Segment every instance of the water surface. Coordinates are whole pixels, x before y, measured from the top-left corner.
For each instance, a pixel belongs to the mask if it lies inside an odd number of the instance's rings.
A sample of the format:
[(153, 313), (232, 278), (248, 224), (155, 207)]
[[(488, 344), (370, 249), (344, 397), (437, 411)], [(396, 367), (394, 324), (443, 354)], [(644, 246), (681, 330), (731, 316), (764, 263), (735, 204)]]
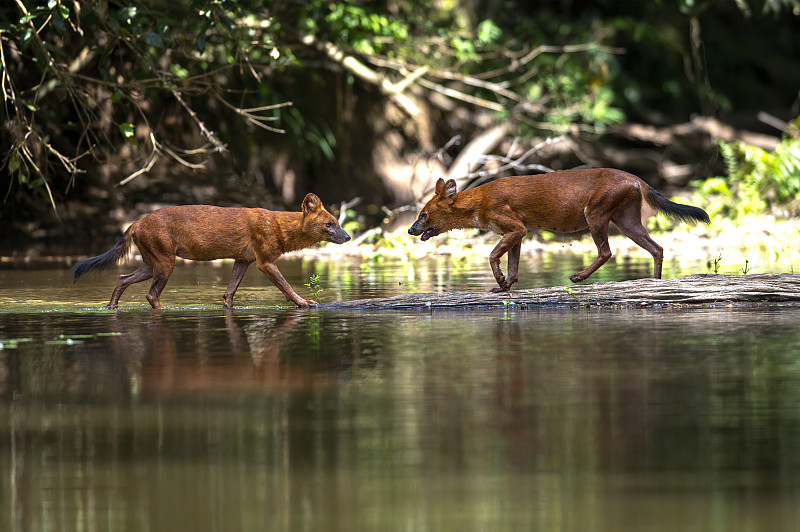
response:
[[(165, 312), (148, 310), (143, 284), (126, 292), (119, 312), (102, 310), (116, 281), (113, 274), (83, 279), (73, 288), (67, 271), (12, 270), (0, 275), (0, 530), (212, 530), (429, 531), (536, 530), (617, 531), (794, 531), (800, 516), (800, 308), (502, 311), (371, 313), (292, 309), (255, 269), (247, 274), (233, 311), (219, 308), (230, 266), (180, 265), (164, 293)], [(442, 258), (427, 264), (281, 263), (281, 269), (301, 296), (310, 297), (303, 283), (315, 272), (322, 276), (322, 301), (455, 289), (488, 289), (493, 281), (484, 262), (454, 264)], [(564, 284), (583, 259), (573, 257), (548, 269), (523, 272), (522, 288), (542, 283)], [(596, 280), (646, 276), (651, 260), (610, 264)]]

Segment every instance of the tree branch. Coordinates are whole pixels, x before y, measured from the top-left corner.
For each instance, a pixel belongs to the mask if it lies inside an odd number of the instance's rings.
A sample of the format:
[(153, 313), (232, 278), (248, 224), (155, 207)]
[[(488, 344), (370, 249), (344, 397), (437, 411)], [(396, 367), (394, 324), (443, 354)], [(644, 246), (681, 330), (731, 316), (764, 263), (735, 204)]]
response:
[(279, 119), (273, 116), (262, 116), (257, 113), (293, 105), (293, 102), (284, 102), (279, 104), (249, 108), (239, 108), (230, 103), (221, 96), (218, 92), (214, 91), (213, 95), (222, 104), (244, 118), (248, 122), (256, 126), (269, 131), (277, 133), (285, 133), (285, 130), (270, 126), (264, 123), (267, 122)]
[(352, 55), (347, 54), (344, 50), (329, 42), (319, 42), (314, 35), (307, 35), (302, 38), (303, 44), (314, 47), (325, 54), (330, 59), (363, 80), (378, 86), (384, 94), (388, 95), (406, 114), (413, 118), (419, 116), (420, 110), (412, 99), (401, 92), (425, 74), (427, 70), (412, 73), (403, 80), (396, 84), (391, 82), (387, 77), (372, 69)]

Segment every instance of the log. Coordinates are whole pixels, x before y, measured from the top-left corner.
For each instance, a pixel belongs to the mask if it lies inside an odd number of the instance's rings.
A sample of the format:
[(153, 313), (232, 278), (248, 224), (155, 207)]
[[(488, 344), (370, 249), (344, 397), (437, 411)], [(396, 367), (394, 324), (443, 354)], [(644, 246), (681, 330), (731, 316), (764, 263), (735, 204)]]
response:
[(800, 274), (759, 274), (739, 275), (697, 274), (674, 279), (641, 279), (616, 282), (603, 282), (566, 286), (518, 290), (502, 293), (467, 291), (443, 293), (414, 293), (385, 298), (365, 299), (330, 303), (319, 306), (328, 309), (389, 310), (499, 309), (583, 308), (604, 307), (639, 308), (745, 306), (800, 306)]

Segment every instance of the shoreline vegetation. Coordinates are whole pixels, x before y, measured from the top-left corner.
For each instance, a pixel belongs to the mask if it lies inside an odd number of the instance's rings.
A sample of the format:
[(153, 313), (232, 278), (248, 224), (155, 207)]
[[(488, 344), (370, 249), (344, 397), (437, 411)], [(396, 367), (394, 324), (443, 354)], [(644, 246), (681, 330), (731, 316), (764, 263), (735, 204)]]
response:
[[(728, 271), (732, 264), (742, 265), (741, 272), (745, 275), (762, 264), (769, 264), (772, 271), (779, 264), (785, 273), (794, 273), (794, 263), (800, 268), (800, 247), (796, 244), (800, 235), (800, 195), (800, 143), (797, 132), (800, 117), (791, 124), (790, 133), (770, 152), (738, 142), (719, 144), (728, 168), (728, 178), (712, 178), (694, 182), (685, 200), (674, 198), (681, 203), (700, 206), (708, 211), (712, 221), (706, 226), (670, 222), (665, 216), (646, 211), (648, 231), (664, 251), (665, 259), (682, 263), (707, 261), (709, 272), (718, 273), (722, 263)], [(368, 261), (395, 260), (406, 262), (432, 255), (462, 257), (487, 257), (499, 240), (499, 236), (474, 230), (451, 231), (425, 242), (407, 234), (407, 230), (412, 221), (410, 214), (417, 211), (410, 206), (398, 210), (399, 216), (391, 215), (379, 226), (358, 233), (363, 226), (343, 202), (340, 223), (355, 236), (353, 240), (345, 244), (319, 246), (287, 254), (284, 258), (332, 258), (350, 257)], [(545, 231), (529, 232), (522, 244), (522, 255), (569, 253), (581, 255), (597, 255), (596, 247), (589, 234), (558, 234)], [(42, 253), (39, 246), (5, 255), (0, 251), (0, 267), (16, 267), (36, 264), (53, 267), (63, 263), (69, 266), (83, 257)], [(612, 223), (609, 241), (613, 255), (632, 257), (650, 257), (646, 251), (618, 232)]]

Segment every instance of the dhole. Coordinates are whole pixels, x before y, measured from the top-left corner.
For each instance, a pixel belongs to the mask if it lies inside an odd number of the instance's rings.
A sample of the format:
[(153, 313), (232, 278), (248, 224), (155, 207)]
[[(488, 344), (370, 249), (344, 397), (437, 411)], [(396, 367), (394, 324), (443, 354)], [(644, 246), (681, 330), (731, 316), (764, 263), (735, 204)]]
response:
[[(709, 222), (708, 214), (700, 208), (678, 204), (668, 200), (638, 177), (617, 169), (574, 169), (531, 176), (505, 177), (465, 191), (457, 192), (455, 180), (438, 179), (434, 196), (424, 207), (408, 232), (425, 240), (452, 229), (471, 228), (493, 231), (503, 236), (488, 258), (498, 286), (493, 292), (507, 291), (518, 279), (521, 242), (528, 230), (544, 230), (567, 233), (589, 229), (598, 250), (598, 257), (584, 270), (569, 277), (572, 282), (584, 281), (612, 256), (608, 241), (608, 224), (613, 221), (620, 231), (654, 256), (654, 278), (661, 278), (663, 250), (649, 235), (641, 220), (641, 206), (643, 200), (656, 210), (679, 220)], [(508, 252), (508, 277), (500, 270), (500, 258)]]
[(75, 282), (84, 274), (96, 269), (103, 269), (114, 265), (127, 254), (132, 241), (139, 249), (143, 262), (134, 273), (121, 275), (107, 308), (117, 308), (120, 296), (129, 285), (153, 278), (152, 285), (146, 297), (153, 309), (161, 309), (160, 296), (174, 268), (175, 257), (204, 261), (226, 258), (235, 259), (229, 284), (223, 298), (225, 308), (232, 308), (234, 295), (247, 269), (253, 262), (278, 287), (288, 300), (300, 307), (317, 306), (315, 301), (303, 299), (294, 292), (277, 268), (275, 261), (284, 253), (305, 248), (324, 240), (340, 244), (350, 240), (350, 236), (341, 228), (334, 217), (325, 210), (320, 199), (315, 194), (307, 194), (302, 203), (302, 212), (280, 212), (257, 208), (228, 208), (200, 205), (179, 206), (160, 209), (133, 223), (113, 248), (103, 254), (80, 261), (73, 268)]

